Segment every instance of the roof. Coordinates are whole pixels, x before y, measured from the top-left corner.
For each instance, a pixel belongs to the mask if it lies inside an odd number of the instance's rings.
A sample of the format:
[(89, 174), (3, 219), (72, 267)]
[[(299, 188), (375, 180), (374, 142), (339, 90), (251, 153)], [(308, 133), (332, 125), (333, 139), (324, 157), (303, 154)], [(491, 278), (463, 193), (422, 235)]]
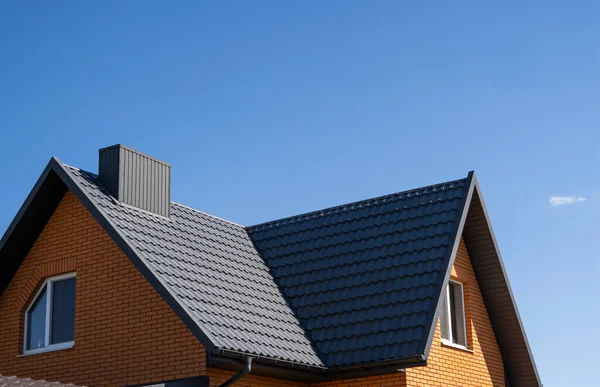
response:
[(110, 219), (117, 232), (123, 236), (145, 266), (151, 271), (155, 278), (216, 348), (277, 358), (308, 365), (323, 366), (291, 309), (282, 296), (267, 266), (255, 249), (244, 227), (220, 219), (172, 202), (169, 219), (116, 203), (97, 182), (97, 176), (66, 165), (66, 170), (101, 212)]
[(169, 219), (116, 202), (98, 182), (96, 175), (68, 166), (53, 157), (0, 242), (0, 260), (7, 270), (0, 272), (0, 295), (68, 188), (72, 191), (206, 348), (211, 362), (253, 355), (257, 364), (268, 365), (266, 373), (284, 367), (329, 377), (348, 377), (354, 372), (363, 374), (426, 364), (442, 301), (440, 295), (448, 280), (461, 235), (465, 238), (479, 283), (490, 281), (493, 285), (481, 287), (511, 384), (522, 386), (541, 386), (474, 173), (463, 179), (327, 209), (250, 227), (241, 226), (172, 202)]
[(442, 184), (354, 203), (249, 227), (248, 232), (306, 331), (328, 367), (333, 367), (418, 356), (424, 354), (447, 264), (450, 257), (468, 188), (468, 178)]
[(0, 374), (0, 387), (57, 387), (68, 386), (77, 387), (73, 384), (65, 384), (58, 382), (50, 382), (43, 380), (35, 380), (28, 378), (21, 378), (14, 376), (5, 376)]

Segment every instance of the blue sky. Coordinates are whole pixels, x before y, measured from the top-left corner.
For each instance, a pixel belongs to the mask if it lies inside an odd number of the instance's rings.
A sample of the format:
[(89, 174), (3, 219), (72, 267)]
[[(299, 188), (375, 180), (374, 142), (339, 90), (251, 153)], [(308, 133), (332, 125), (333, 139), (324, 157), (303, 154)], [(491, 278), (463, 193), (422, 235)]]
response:
[[(260, 1), (216, 2), (176, 1), (80, 2), (5, 1), (0, 4), (0, 197), (0, 230), (6, 229), (51, 155), (87, 170), (97, 171), (97, 149), (120, 142), (172, 163), (173, 170), (172, 197), (176, 201), (245, 225), (465, 176), (473, 168), (477, 173), (544, 386), (597, 386), (600, 268), (598, 215), (600, 210), (600, 22), (600, 2), (482, 2), (312, 1), (300, 2)], [(573, 204), (550, 205), (550, 196), (573, 196), (587, 199)]]

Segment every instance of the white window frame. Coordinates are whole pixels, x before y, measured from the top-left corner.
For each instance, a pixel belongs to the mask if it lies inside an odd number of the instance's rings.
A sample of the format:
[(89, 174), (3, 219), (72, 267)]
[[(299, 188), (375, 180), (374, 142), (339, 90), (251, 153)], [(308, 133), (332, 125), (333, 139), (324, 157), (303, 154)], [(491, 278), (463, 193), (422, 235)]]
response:
[[(74, 341), (66, 342), (64, 343), (50, 344), (50, 330), (53, 282), (56, 282), (73, 278), (76, 278), (76, 273), (69, 273), (67, 274), (47, 278), (41, 286), (24, 314), (25, 322), (25, 327), (23, 339), (23, 355), (35, 354), (71, 348), (74, 346)], [(46, 289), (46, 313), (45, 330), (44, 347), (33, 349), (27, 349), (28, 317), (29, 311), (36, 302), (44, 289)]]
[[(448, 324), (447, 329), (450, 340), (443, 338), (441, 339), (442, 343), (446, 345), (463, 349), (468, 349), (468, 339), (466, 329), (466, 308), (464, 300), (464, 286), (461, 282), (454, 280), (450, 279), (445, 291), (446, 291), (446, 301), (444, 306), (446, 309), (447, 320)], [(462, 314), (465, 343), (464, 345), (457, 343), (453, 341), (452, 332), (452, 315), (450, 305), (450, 291), (449, 291), (451, 283), (458, 286), (460, 288), (461, 298), (461, 304), (463, 309)]]

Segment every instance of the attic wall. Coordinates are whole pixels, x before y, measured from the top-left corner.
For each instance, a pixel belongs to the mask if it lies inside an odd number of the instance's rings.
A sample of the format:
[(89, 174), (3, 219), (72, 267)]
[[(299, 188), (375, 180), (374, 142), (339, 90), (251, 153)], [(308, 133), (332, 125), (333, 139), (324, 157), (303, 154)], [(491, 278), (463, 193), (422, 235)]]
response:
[(418, 367), (407, 369), (406, 375), (408, 387), (426, 386), (455, 387), (505, 387), (503, 362), (473, 269), (464, 241), (461, 240), (452, 271), (451, 277), (463, 283), (464, 287), (468, 346), (471, 352), (442, 345), (441, 341), (439, 320), (430, 352), (427, 367)]
[[(73, 383), (90, 386), (122, 386), (204, 375), (206, 360), (204, 348), (78, 200), (70, 190), (66, 194), (6, 290), (0, 299), (0, 374)], [(76, 301), (75, 346), (70, 349), (35, 355), (21, 356), (23, 335), (23, 315), (31, 299), (45, 278), (73, 271), (77, 272)]]

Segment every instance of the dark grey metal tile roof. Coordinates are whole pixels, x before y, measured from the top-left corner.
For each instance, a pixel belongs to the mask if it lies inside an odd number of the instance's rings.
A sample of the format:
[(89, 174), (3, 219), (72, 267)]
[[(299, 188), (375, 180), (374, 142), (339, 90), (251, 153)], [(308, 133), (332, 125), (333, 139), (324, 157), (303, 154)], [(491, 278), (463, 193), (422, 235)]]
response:
[(465, 179), (327, 209), (246, 228), (175, 203), (171, 204), (169, 219), (118, 203), (99, 185), (96, 175), (67, 166), (67, 172), (123, 237), (142, 262), (216, 348), (326, 368), (412, 357), (424, 354), (438, 300), (438, 293), (449, 261), (469, 182)]
[(403, 358), (424, 354), (438, 300), (438, 293), (445, 276), (469, 186), (469, 181), (465, 179), (327, 209), (250, 227), (248, 231), (255, 245), (302, 324), (324, 363), (329, 367), (333, 367)]
[(58, 382), (50, 382), (43, 380), (35, 380), (28, 378), (21, 378), (14, 376), (8, 376), (0, 375), (0, 387), (61, 387), (66, 386), (77, 387), (73, 384), (65, 384)]
[(100, 211), (107, 217), (154, 275), (217, 348), (280, 359), (307, 365), (323, 366), (291, 309), (286, 302), (263, 260), (258, 254), (244, 227), (175, 203), (171, 203), (170, 218), (162, 217), (122, 205), (110, 197), (98, 183), (96, 175), (66, 166), (67, 171)]

